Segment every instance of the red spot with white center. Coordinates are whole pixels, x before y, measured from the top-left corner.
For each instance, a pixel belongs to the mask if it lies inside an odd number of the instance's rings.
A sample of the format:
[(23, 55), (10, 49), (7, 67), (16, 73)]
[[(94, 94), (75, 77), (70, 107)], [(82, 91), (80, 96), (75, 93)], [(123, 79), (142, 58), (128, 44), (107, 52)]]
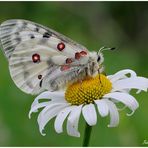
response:
[(58, 44), (57, 47), (58, 50), (61, 51), (65, 48), (65, 44), (61, 42), (61, 43)]
[(82, 51), (79, 53), (83, 56), (87, 55), (87, 52), (86, 51)]
[(67, 64), (69, 64), (73, 62), (71, 58), (67, 58), (66, 61)]
[(65, 71), (71, 68), (70, 67), (69, 65), (62, 65), (61, 67), (61, 71)]
[(36, 53), (32, 55), (32, 61), (35, 63), (40, 62), (40, 55)]
[(81, 55), (79, 52), (76, 52), (75, 55), (75, 59), (78, 59), (76, 60), (80, 59)]

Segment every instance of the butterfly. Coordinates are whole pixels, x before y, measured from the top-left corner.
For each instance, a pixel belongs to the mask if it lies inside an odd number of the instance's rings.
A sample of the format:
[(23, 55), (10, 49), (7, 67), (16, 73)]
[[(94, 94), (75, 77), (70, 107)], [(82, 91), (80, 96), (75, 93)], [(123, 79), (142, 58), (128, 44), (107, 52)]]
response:
[(25, 92), (29, 94), (38, 94), (45, 90), (55, 91), (65, 87), (69, 83), (73, 83), (77, 81), (85, 79), (88, 76), (95, 76), (99, 70), (100, 74), (103, 70), (102, 62), (104, 60), (102, 52), (89, 52), (87, 48), (79, 44), (59, 33), (53, 30), (36, 23), (30, 21), (17, 19), (15, 20), (8, 20), (2, 23), (0, 27), (0, 40), (2, 49), (7, 59), (8, 59), (10, 74), (14, 82), (18, 88)]

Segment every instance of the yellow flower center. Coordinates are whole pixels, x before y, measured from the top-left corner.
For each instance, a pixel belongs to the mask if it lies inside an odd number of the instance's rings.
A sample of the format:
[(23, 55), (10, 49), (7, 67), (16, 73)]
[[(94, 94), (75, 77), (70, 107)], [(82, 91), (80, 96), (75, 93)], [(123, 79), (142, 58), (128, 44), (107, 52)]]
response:
[(89, 77), (85, 79), (81, 82), (76, 82), (71, 85), (68, 86), (67, 89), (65, 93), (65, 97), (67, 101), (73, 105), (74, 105), (86, 104), (93, 103), (94, 100), (101, 99), (103, 95), (104, 95), (110, 92), (112, 88), (112, 84), (108, 78), (105, 75), (101, 74), (96, 75), (98, 76), (93, 77)]

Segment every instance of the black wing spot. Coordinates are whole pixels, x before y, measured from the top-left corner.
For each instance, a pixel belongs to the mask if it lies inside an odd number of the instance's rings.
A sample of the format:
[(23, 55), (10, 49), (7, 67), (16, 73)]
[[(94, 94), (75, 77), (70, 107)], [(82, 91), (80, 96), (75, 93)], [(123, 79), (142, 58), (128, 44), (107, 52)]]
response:
[(49, 37), (53, 34), (51, 33), (46, 32), (43, 34), (43, 38), (51, 38)]
[(27, 79), (29, 75), (29, 72), (25, 71), (24, 72), (24, 79)]
[(29, 24), (27, 22), (23, 22), (22, 26), (22, 30), (21, 31), (26, 28), (26, 26)]
[(35, 29), (36, 32), (39, 32), (39, 28), (37, 26)]
[(42, 75), (38, 75), (38, 79), (42, 79)]
[(40, 87), (42, 87), (42, 81), (44, 80), (41, 80), (39, 84)]
[(15, 35), (19, 35), (19, 32), (15, 32)]
[(14, 46), (10, 46), (6, 48), (5, 47), (5, 51), (9, 51), (9, 53), (5, 55), (8, 57), (9, 57), (9, 54), (11, 57), (11, 53), (14, 51), (15, 47)]
[(21, 38), (19, 37), (15, 39), (17, 42), (21, 42)]
[(11, 44), (13, 43), (9, 40), (5, 42), (4, 41), (3, 45)]
[(29, 37), (32, 39), (36, 38), (35, 37), (33, 34)]

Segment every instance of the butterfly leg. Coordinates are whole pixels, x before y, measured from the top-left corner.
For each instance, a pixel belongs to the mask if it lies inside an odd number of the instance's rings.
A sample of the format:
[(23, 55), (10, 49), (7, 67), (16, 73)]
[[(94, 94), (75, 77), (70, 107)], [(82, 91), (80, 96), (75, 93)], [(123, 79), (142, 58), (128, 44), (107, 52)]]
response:
[(102, 87), (103, 87), (100, 76), (101, 73), (99, 68), (98, 70), (99, 78), (99, 82)]

